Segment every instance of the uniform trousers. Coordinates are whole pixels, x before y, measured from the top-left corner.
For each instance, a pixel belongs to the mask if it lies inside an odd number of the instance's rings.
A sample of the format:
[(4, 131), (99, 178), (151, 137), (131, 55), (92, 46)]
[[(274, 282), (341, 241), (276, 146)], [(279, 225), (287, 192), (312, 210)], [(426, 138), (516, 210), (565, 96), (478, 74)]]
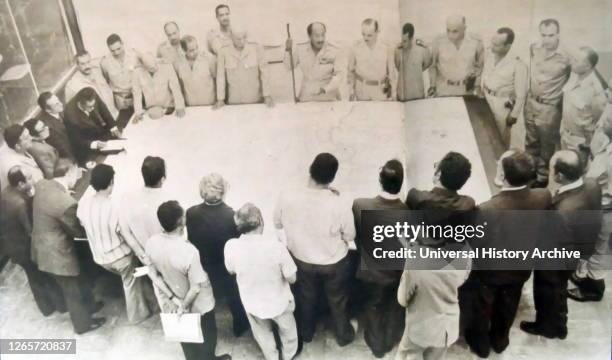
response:
[(350, 266), (349, 257), (346, 256), (335, 264), (325, 265), (319, 265), (306, 263), (294, 258), (298, 270), (297, 275), (297, 281), (295, 285), (295, 293), (297, 309), (297, 319), (298, 333), (303, 341), (310, 342), (314, 335), (316, 326), (317, 308), (320, 298), (325, 297), (330, 310), (334, 333), (338, 344), (345, 345), (353, 341), (355, 333), (349, 321), (348, 306), (350, 287)]
[(272, 318), (260, 318), (252, 314), (247, 313), (248, 318), (254, 337), (263, 353), (266, 360), (279, 360), (279, 352), (277, 348), (274, 334), (274, 330), (278, 330), (278, 334), (281, 344), (282, 360), (291, 360), (296, 353), (298, 348), (298, 338), (296, 324), (294, 314), (295, 304), (292, 300), (288, 307), (283, 313)]
[(357, 100), (362, 101), (385, 101), (389, 100), (388, 96), (383, 91), (382, 84), (376, 85), (369, 85), (359, 80), (355, 80), (355, 95)]
[(490, 94), (486, 93), (485, 96), (487, 102), (494, 116), (495, 123), (500, 134), (504, 142), (505, 147), (508, 148), (510, 144), (510, 139), (511, 127), (507, 126), (507, 118), (510, 113), (511, 109), (507, 108), (505, 104), (509, 101), (509, 97), (494, 96)]
[(560, 127), (562, 112), (562, 101), (555, 104), (544, 104), (537, 101), (533, 96), (529, 95), (526, 100), (524, 114), (526, 132), (525, 147), (526, 152), (532, 156), (536, 162), (537, 181), (548, 181), (549, 171), (549, 163), (560, 142)]
[(584, 281), (580, 286), (581, 291), (592, 293), (602, 297), (605, 290), (605, 286), (597, 286), (592, 280), (603, 280), (611, 267), (612, 263), (611, 245), (610, 241), (612, 234), (612, 209), (606, 209), (603, 213), (602, 227), (595, 245), (595, 253), (587, 260), (580, 260), (575, 273), (575, 276)]

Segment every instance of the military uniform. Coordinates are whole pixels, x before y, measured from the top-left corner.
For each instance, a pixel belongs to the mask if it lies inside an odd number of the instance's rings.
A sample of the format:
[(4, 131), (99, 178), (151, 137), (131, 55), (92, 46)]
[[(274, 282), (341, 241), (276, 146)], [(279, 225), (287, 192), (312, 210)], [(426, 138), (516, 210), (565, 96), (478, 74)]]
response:
[(156, 118), (160, 116), (150, 111), (155, 108), (162, 108), (165, 112), (173, 108), (180, 109), (185, 109), (185, 103), (175, 71), (170, 64), (163, 63), (159, 63), (157, 71), (152, 75), (143, 67), (138, 68), (134, 73), (133, 82), (133, 91), (135, 114), (143, 114), (142, 103), (143, 95), (146, 109), (150, 116)]
[[(355, 95), (356, 99), (362, 101), (382, 101), (395, 98), (397, 78), (395, 69), (393, 49), (380, 41), (376, 42), (372, 49), (361, 39), (349, 50), (348, 63), (348, 73), (347, 77), (349, 89), (349, 94)], [(390, 84), (391, 88), (391, 92), (385, 92), (386, 83)]]
[(592, 137), (595, 131), (597, 121), (600, 119), (607, 102), (604, 88), (594, 72), (583, 79), (579, 81), (575, 75), (570, 79), (563, 89), (563, 103), (561, 127), (561, 148), (576, 150), (583, 154), (585, 159), (587, 158)]
[(180, 43), (176, 46), (170, 45), (169, 41), (165, 41), (159, 45), (157, 49), (157, 57), (164, 60), (166, 62), (171, 64), (178, 61), (185, 59), (185, 55), (184, 51), (181, 46)]
[(518, 57), (507, 54), (496, 63), (495, 55), (490, 51), (485, 60), (483, 73), (482, 88), (488, 104), (494, 116), (497, 127), (505, 142), (507, 148), (510, 144), (510, 128), (506, 122), (509, 115), (514, 118), (518, 119), (522, 111), (526, 100), (527, 90), (528, 69), (526, 64)]
[(133, 106), (132, 89), (132, 80), (134, 70), (141, 65), (140, 56), (134, 49), (126, 49), (124, 58), (121, 60), (117, 59), (110, 54), (104, 56), (101, 61), (100, 65), (102, 72), (113, 92), (116, 107), (120, 110), (129, 108)]
[(537, 45), (532, 45), (530, 49), (531, 59), (528, 96), (525, 105), (524, 114), (526, 131), (525, 150), (536, 159), (537, 181), (547, 181), (549, 172), (549, 162), (559, 142), (559, 135), (561, 118), (562, 98), (562, 90), (568, 80), (570, 73), (570, 63), (568, 54), (559, 48), (550, 54), (543, 48)]
[(215, 55), (219, 55), (220, 49), (226, 46), (231, 46), (232, 42), (230, 34), (225, 34), (219, 29), (210, 29), (207, 35), (207, 45), (209, 52)]
[(433, 60), (433, 64), (429, 71), (431, 86), (435, 86), (437, 96), (460, 96), (472, 93), (471, 88), (468, 92), (469, 83), (468, 78), (473, 76), (475, 85), (480, 85), (484, 61), (484, 47), (481, 39), (475, 35), (471, 34), (467, 34), (462, 41), (460, 46), (458, 47), (448, 39), (447, 35), (441, 35), (435, 39), (432, 46)]
[(425, 94), (423, 72), (431, 66), (432, 62), (432, 57), (431, 50), (419, 41), (415, 41), (410, 48), (406, 48), (400, 45), (395, 50), (395, 54), (394, 59), (395, 63), (395, 67), (398, 71), (397, 99), (401, 101), (405, 101), (424, 98)]
[(223, 47), (219, 52), (217, 68), (217, 100), (225, 100), (227, 104), (237, 104), (258, 103), (263, 101), (263, 97), (269, 96), (269, 83), (266, 63), (264, 58), (263, 49), (256, 43), (248, 42), (242, 50), (238, 50), (232, 45)]
[(175, 63), (175, 68), (184, 93), (186, 104), (189, 106), (194, 106), (213, 105), (216, 101), (215, 77), (217, 76), (217, 62), (215, 57), (205, 52), (200, 52), (197, 58), (192, 62), (186, 59)]
[[(294, 66), (299, 66), (303, 75), (299, 97), (299, 101), (331, 101), (340, 99), (339, 87), (342, 77), (342, 70), (339, 64), (339, 51), (337, 47), (327, 42), (323, 46), (319, 52), (315, 53), (309, 42), (299, 44), (293, 51), (293, 56)], [(287, 69), (291, 69), (291, 64), (289, 54), (285, 51), (284, 63)], [(325, 93), (319, 94), (320, 89), (324, 89)]]

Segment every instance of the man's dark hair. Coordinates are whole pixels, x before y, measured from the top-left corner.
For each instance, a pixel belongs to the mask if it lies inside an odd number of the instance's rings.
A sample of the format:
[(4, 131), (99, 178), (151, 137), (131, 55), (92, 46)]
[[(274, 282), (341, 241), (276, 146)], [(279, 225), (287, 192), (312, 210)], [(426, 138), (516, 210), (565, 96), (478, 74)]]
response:
[(96, 100), (97, 96), (96, 92), (93, 88), (89, 87), (84, 87), (86, 88), (81, 89), (76, 95), (77, 102), (80, 104), (85, 104), (83, 103), (89, 102), (93, 100)]
[(583, 174), (583, 167), (580, 156), (579, 157), (578, 153), (572, 150), (568, 150), (566, 151), (574, 153), (573, 159), (569, 159), (562, 157), (557, 158), (553, 167), (555, 172), (564, 175), (567, 180), (571, 181), (575, 181), (579, 179)]
[(558, 34), (560, 31), (560, 25), (558, 21), (558, 20), (551, 18), (547, 18), (549, 19), (545, 19), (540, 22), (539, 27), (554, 25), (556, 28)]
[(36, 131), (36, 125), (40, 120), (35, 118), (31, 118), (23, 123), (23, 125), (29, 132), (32, 136), (37, 136), (41, 135)]
[(527, 185), (534, 177), (535, 166), (534, 159), (528, 154), (522, 151), (515, 151), (515, 152), (502, 159), (501, 163), (506, 181), (511, 185), (517, 187)]
[(20, 166), (17, 165), (10, 168), (7, 174), (7, 178), (8, 182), (11, 187), (16, 187), (22, 182), (26, 182), (26, 178)]
[(19, 143), (19, 140), (24, 131), (25, 128), (21, 125), (17, 124), (13, 124), (6, 128), (3, 133), (4, 139), (8, 147), (15, 150), (15, 146)]
[(114, 178), (115, 173), (113, 167), (109, 165), (101, 163), (96, 165), (91, 172), (90, 185), (97, 191), (106, 190), (111, 184)]
[(365, 18), (367, 19), (363, 20), (362, 25), (374, 25), (375, 31), (377, 32), (379, 28), (378, 21), (374, 19), (370, 18)]
[(219, 10), (223, 8), (227, 8), (229, 12), (230, 9), (228, 5), (224, 4), (220, 4), (215, 7), (215, 15), (218, 16), (218, 14)]
[(326, 31), (326, 26), (324, 23), (320, 22), (311, 22), (307, 27), (307, 35), (310, 37), (312, 34), (313, 29), (314, 25), (318, 24), (322, 26), (324, 30), (325, 33)]
[(580, 50), (586, 53), (586, 57), (590, 65), (594, 68), (597, 64), (599, 60), (599, 56), (597, 52), (590, 47), (586, 46), (582, 46), (584, 47), (580, 47)]
[(448, 152), (438, 164), (438, 170), (440, 173), (440, 183), (446, 188), (450, 190), (456, 191), (462, 188), (471, 175), (471, 163), (466, 157), (459, 153), (455, 152)]
[(188, 49), (188, 44), (192, 42), (197, 42), (197, 40), (194, 36), (190, 35), (186, 35), (182, 37), (180, 41), (181, 47), (185, 53)]
[(54, 95), (52, 92), (46, 91), (40, 94), (37, 100), (37, 103), (41, 109), (42, 111), (46, 110), (47, 106), (47, 101)]
[(160, 223), (163, 229), (167, 232), (173, 231), (178, 227), (178, 223), (184, 213), (184, 210), (177, 201), (173, 200), (162, 203), (159, 207), (157, 211), (157, 216)]
[(402, 165), (399, 160), (394, 159), (386, 162), (382, 168), (379, 174), (379, 181), (381, 185), (383, 190), (391, 194), (395, 194), (399, 193), (402, 187), (403, 182), (404, 178), (404, 170)]
[(114, 33), (110, 35), (109, 35), (106, 40), (107, 46), (111, 46), (113, 44), (117, 42), (122, 42), (122, 40), (120, 36)]
[(339, 166), (338, 161), (335, 156), (329, 153), (321, 153), (316, 156), (311, 165), (309, 171), (311, 176), (313, 180), (319, 184), (324, 185), (331, 183), (334, 179)]
[(53, 174), (54, 178), (59, 178), (64, 176), (76, 165), (72, 160), (65, 158), (59, 158), (56, 163), (54, 167), (54, 172)]
[(151, 156), (147, 156), (144, 160), (142, 164), (141, 171), (144, 182), (146, 187), (153, 187), (159, 184), (162, 178), (166, 176), (166, 172), (165, 161), (161, 157)]
[(402, 28), (402, 34), (408, 34), (410, 39), (411, 39), (414, 37), (415, 29), (413, 24), (411, 23), (405, 23)]
[(75, 61), (79, 58), (85, 56), (90, 55), (88, 51), (86, 50), (78, 50), (74, 57)]
[(505, 45), (507, 45), (513, 44), (515, 38), (515, 34), (513, 30), (507, 27), (501, 27), (503, 28), (499, 28), (497, 31), (498, 34), (506, 34)]

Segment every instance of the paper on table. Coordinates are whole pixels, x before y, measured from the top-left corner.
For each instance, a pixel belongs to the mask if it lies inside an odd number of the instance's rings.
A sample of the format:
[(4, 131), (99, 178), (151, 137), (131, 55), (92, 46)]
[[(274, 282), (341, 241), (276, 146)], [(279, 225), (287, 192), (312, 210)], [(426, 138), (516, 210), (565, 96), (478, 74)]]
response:
[(203, 336), (201, 326), (201, 314), (197, 313), (188, 313), (182, 314), (179, 318), (178, 314), (170, 313), (161, 313), (160, 316), (165, 337), (167, 341), (199, 343), (203, 343)]
[(125, 150), (126, 139), (117, 139), (115, 140), (110, 140), (106, 141), (106, 146), (100, 151), (104, 152), (108, 152), (121, 151)]

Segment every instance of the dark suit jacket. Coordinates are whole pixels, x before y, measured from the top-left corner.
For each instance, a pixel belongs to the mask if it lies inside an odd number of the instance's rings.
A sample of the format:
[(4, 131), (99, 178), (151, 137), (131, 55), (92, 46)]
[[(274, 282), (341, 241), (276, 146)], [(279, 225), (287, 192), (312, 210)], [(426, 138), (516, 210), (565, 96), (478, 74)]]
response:
[(595, 179), (591, 179), (585, 178), (583, 186), (555, 195), (552, 201), (552, 208), (558, 210), (569, 232), (570, 241), (570, 245), (575, 250), (581, 251), (581, 258), (585, 259), (590, 257), (593, 254), (596, 241), (602, 224), (601, 203), (602, 194), (601, 189)]
[(0, 200), (0, 227), (2, 230), (2, 252), (7, 255), (15, 262), (22, 265), (30, 262), (31, 237), (32, 227), (32, 199), (27, 197), (12, 186), (7, 186), (2, 192)]
[(32, 146), (28, 149), (28, 153), (32, 156), (43, 173), (45, 179), (52, 179), (54, 171), (55, 165), (59, 157), (59, 153), (58, 150), (46, 142), (44, 141), (32, 140)]
[[(374, 198), (362, 198), (354, 200), (352, 208), (355, 223), (356, 233), (355, 241), (360, 257), (360, 265), (357, 271), (356, 277), (363, 281), (389, 285), (400, 281), (403, 270), (403, 265), (396, 270), (386, 270), (368, 267), (366, 261), (364, 251), (364, 242), (371, 242), (372, 240), (363, 234), (361, 226), (361, 210), (409, 210), (409, 207), (400, 200), (391, 200), (378, 196)], [(398, 242), (390, 244), (391, 239), (387, 239), (379, 246), (383, 246), (385, 250), (399, 249), (403, 246)]]
[[(495, 247), (499, 249), (518, 250), (533, 250), (538, 244), (540, 237), (549, 230), (545, 211), (551, 207), (552, 197), (549, 191), (545, 189), (537, 189), (525, 188), (520, 190), (508, 191), (502, 191), (478, 206), (477, 222), (480, 224), (487, 223), (485, 239), (476, 239), (470, 244), (475, 248), (481, 248)], [(489, 269), (478, 272), (478, 276), (482, 282), (495, 285), (518, 284), (525, 282), (529, 277), (533, 263), (520, 260), (486, 259), (479, 259), (474, 261), (474, 270)], [(511, 268), (520, 268), (525, 270), (507, 270)], [(537, 217), (535, 211), (542, 211)], [(522, 210), (514, 212), (509, 211)]]
[(430, 191), (425, 191), (414, 189), (414, 188), (409, 191), (406, 202), (409, 207), (414, 210), (440, 209), (458, 211), (469, 211), (475, 209), (475, 201), (469, 196), (460, 195), (456, 192), (439, 187), (435, 187)]
[(103, 101), (96, 94), (96, 105), (94, 110), (88, 115), (77, 106), (77, 95), (66, 104), (64, 113), (65, 117), (65, 123), (68, 134), (74, 149), (77, 161), (82, 164), (89, 160), (93, 156), (98, 152), (90, 148), (92, 141), (106, 141), (113, 138), (110, 130), (116, 126), (115, 121)]
[(57, 149), (61, 158), (75, 159), (73, 149), (64, 122), (56, 118), (44, 111), (40, 112), (38, 119), (44, 123), (49, 127), (50, 135), (46, 142), (50, 145)]
[(61, 184), (55, 180), (49, 180), (43, 179), (34, 186), (36, 190), (33, 202), (32, 258), (41, 271), (64, 276), (77, 276), (80, 272), (79, 264), (74, 245), (74, 238), (83, 235), (76, 216), (77, 202)]

